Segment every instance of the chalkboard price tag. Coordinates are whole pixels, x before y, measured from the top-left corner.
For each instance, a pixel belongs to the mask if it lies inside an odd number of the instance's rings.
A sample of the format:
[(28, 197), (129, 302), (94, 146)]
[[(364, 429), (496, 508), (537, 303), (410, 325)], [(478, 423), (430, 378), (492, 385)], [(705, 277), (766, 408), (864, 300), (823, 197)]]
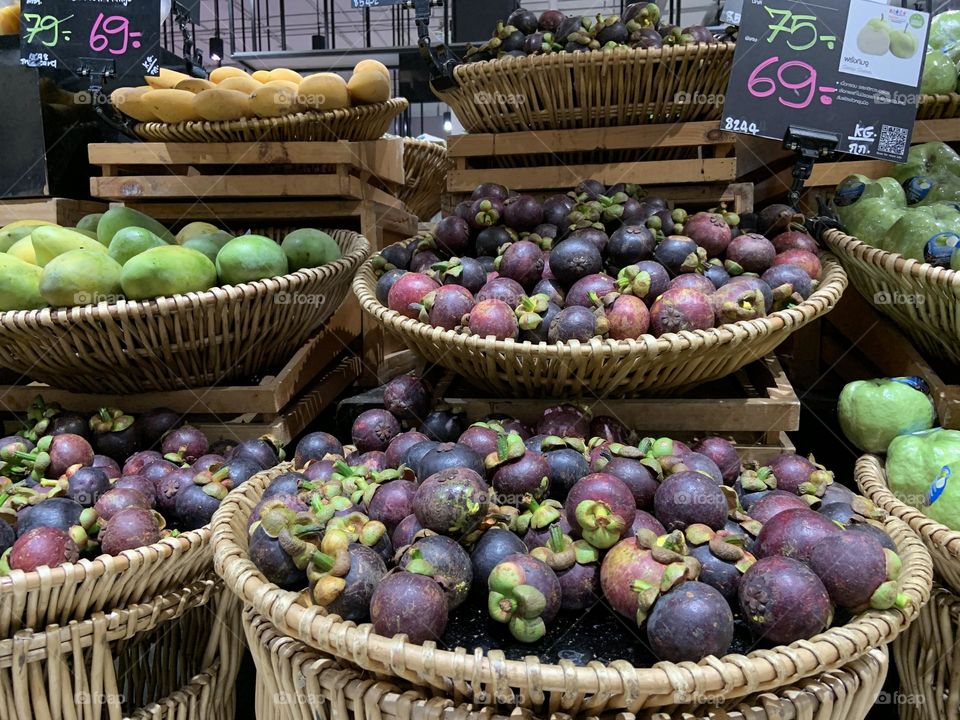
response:
[(144, 75), (158, 75), (160, 50), (160, 0), (22, 0), (21, 23), (21, 65), (78, 72), (82, 69), (97, 71), (107, 69), (118, 75), (134, 67), (142, 69)]
[(840, 152), (898, 162), (906, 161), (916, 114), (925, 51), (929, 30), (930, 14), (871, 0), (838, 0), (829, 4), (786, 0), (744, 0), (736, 51), (720, 126), (729, 131), (782, 140), (792, 125), (840, 134)]

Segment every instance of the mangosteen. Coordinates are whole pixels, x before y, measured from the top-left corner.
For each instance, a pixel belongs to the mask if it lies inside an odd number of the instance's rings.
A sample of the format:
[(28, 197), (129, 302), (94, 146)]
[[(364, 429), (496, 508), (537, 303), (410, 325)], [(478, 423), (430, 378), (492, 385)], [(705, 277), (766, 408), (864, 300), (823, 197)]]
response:
[(385, 247), (379, 254), (379, 259), (375, 264), (388, 270), (395, 269), (408, 269), (412, 258), (412, 249), (402, 243), (398, 243)]
[(458, 468), (470, 469), (482, 476), (485, 471), (483, 458), (468, 446), (451, 443), (443, 443), (428, 451), (420, 460), (417, 467), (419, 477), (427, 478), (443, 470)]
[(656, 336), (684, 331), (704, 330), (714, 327), (716, 321), (714, 308), (708, 296), (695, 290), (676, 289), (665, 291), (653, 304), (650, 309), (650, 330)]
[(474, 545), (471, 554), (474, 587), (486, 591), (490, 572), (507, 557), (514, 554), (525, 554), (528, 550), (523, 541), (514, 533), (505, 529), (495, 527), (486, 531)]
[(662, 524), (650, 513), (638, 508), (635, 519), (627, 535), (634, 536), (642, 530), (648, 530), (658, 537), (667, 533)]
[(822, 271), (822, 265), (817, 255), (806, 250), (794, 249), (780, 253), (774, 258), (773, 267), (784, 266), (792, 266), (803, 270), (811, 280), (818, 280)]
[(589, 432), (589, 418), (586, 412), (572, 405), (560, 405), (547, 408), (537, 426), (537, 432), (542, 435), (586, 439)]
[(370, 616), (374, 629), (380, 636), (391, 637), (401, 633), (406, 635), (408, 642), (418, 644), (428, 641), (438, 641), (445, 631), (448, 619), (447, 599), (442, 587), (430, 577), (409, 572), (398, 572), (385, 576), (374, 591), (370, 604)]
[(102, 527), (98, 535), (100, 546), (103, 552), (110, 555), (117, 555), (126, 550), (130, 550), (160, 542), (160, 532), (161, 528), (156, 515), (154, 511), (138, 507), (129, 507), (119, 511), (108, 521)]
[(104, 471), (109, 479), (113, 480), (118, 478), (123, 474), (119, 464), (111, 458), (101, 455), (95, 455), (91, 467), (97, 467)]
[(567, 519), (574, 531), (579, 533), (592, 545), (600, 549), (610, 548), (624, 536), (632, 525), (636, 511), (636, 504), (630, 488), (619, 478), (609, 473), (601, 472), (585, 476), (572, 487), (565, 501), (565, 511)]
[(728, 652), (734, 636), (734, 619), (728, 602), (715, 588), (703, 582), (690, 581), (682, 583), (660, 597), (654, 605), (647, 622), (647, 637), (654, 655), (661, 661), (676, 662), (697, 662), (707, 656), (723, 657)]
[(451, 611), (459, 606), (467, 599), (473, 580), (473, 570), (470, 557), (457, 541), (442, 535), (430, 535), (417, 540), (401, 555), (397, 566), (407, 570), (412, 563), (427, 561), (432, 572), (425, 573), (434, 579), (444, 591), (447, 597), (448, 607)]
[(297, 443), (294, 459), (294, 463), (297, 468), (303, 468), (311, 461), (321, 461), (327, 454), (343, 456), (343, 447), (339, 440), (329, 433), (317, 431), (307, 434)]
[(170, 431), (163, 439), (161, 451), (166, 459), (176, 463), (191, 463), (208, 452), (209, 442), (206, 436), (199, 429), (186, 425)]
[(503, 432), (503, 428), (495, 423), (478, 422), (468, 427), (456, 442), (461, 445), (465, 445), (475, 451), (480, 457), (485, 458), (492, 453), (498, 452), (498, 439)]
[(602, 465), (602, 472), (618, 477), (630, 490), (638, 509), (647, 509), (652, 507), (654, 496), (659, 485), (654, 475), (644, 463), (637, 459), (621, 457), (615, 457)]
[(439, 289), (440, 285), (436, 280), (424, 274), (411, 272), (398, 279), (389, 291), (387, 302), (389, 308), (407, 317), (418, 319), (424, 299), (428, 294)]
[(546, 295), (549, 302), (560, 307), (564, 305), (565, 293), (558, 283), (554, 280), (545, 279), (537, 283), (531, 292), (534, 296), (539, 294)]
[(472, 310), (475, 304), (472, 296), (467, 288), (457, 285), (445, 285), (427, 294), (423, 300), (419, 316), (421, 321), (446, 330), (453, 330), (461, 325), (464, 317)]
[(156, 501), (156, 484), (145, 475), (125, 475), (114, 482), (113, 489), (127, 489), (137, 491), (148, 500), (150, 509), (154, 506)]
[(378, 279), (375, 291), (376, 299), (383, 305), (387, 305), (390, 290), (399, 278), (408, 273), (408, 270), (393, 269), (386, 272)]
[(352, 426), (351, 433), (352, 440), (358, 451), (362, 453), (375, 450), (383, 451), (388, 447), (390, 440), (401, 432), (398, 420), (388, 411), (380, 409), (372, 409), (363, 412), (357, 417)]
[(715, 260), (711, 260), (703, 271), (705, 276), (717, 290), (730, 281), (731, 277), (730, 275), (719, 261)]
[(531, 230), (543, 222), (543, 208), (539, 201), (528, 195), (518, 195), (504, 200), (504, 224), (510, 228), (517, 231)]
[(496, 225), (500, 222), (504, 211), (503, 202), (494, 198), (483, 198), (475, 201), (470, 207), (468, 215), (466, 219), (469, 225), (475, 230), (479, 230)]
[(582, 306), (570, 306), (557, 313), (550, 325), (548, 332), (548, 341), (552, 343), (561, 342), (568, 342), (576, 340), (584, 344), (596, 337), (602, 337), (606, 335), (608, 330), (608, 324), (602, 310), (592, 311)]
[(487, 459), (487, 465), (492, 469), (491, 484), (497, 495), (497, 505), (519, 505), (527, 495), (537, 499), (544, 497), (549, 487), (550, 466), (542, 453), (528, 450), (524, 447), (519, 435), (510, 435), (507, 439), (514, 439), (518, 445), (519, 457), (508, 456), (504, 453)]
[(684, 234), (705, 250), (710, 258), (723, 257), (732, 239), (731, 229), (721, 214), (709, 212), (699, 212), (688, 218), (684, 224)]
[(690, 554), (700, 562), (701, 569), (698, 580), (715, 588), (730, 602), (735, 602), (740, 581), (744, 572), (756, 562), (756, 558), (744, 548), (744, 535), (725, 531), (715, 532), (703, 525), (693, 525), (688, 527), (685, 533), (690, 547)]
[(571, 286), (565, 296), (565, 307), (578, 306), (594, 310), (597, 306), (596, 300), (602, 299), (610, 293), (616, 292), (616, 284), (613, 278), (605, 274), (600, 273), (589, 275), (580, 279)]
[(390, 442), (385, 453), (388, 467), (395, 468), (400, 468), (404, 463), (408, 451), (415, 445), (429, 439), (427, 436), (420, 432), (411, 430), (400, 434), (394, 437)]
[(550, 300), (543, 294), (536, 294), (530, 297), (523, 298), (517, 309), (518, 325), (520, 329), (518, 340), (536, 343), (547, 342), (549, 338), (549, 329), (554, 319), (560, 312), (562, 308)]
[(630, 435), (630, 431), (623, 422), (616, 418), (608, 415), (597, 415), (591, 420), (589, 434), (591, 438), (600, 438), (611, 443), (624, 443)]
[(299, 590), (307, 586), (307, 579), (305, 571), (297, 567), (290, 555), (282, 548), (279, 539), (268, 535), (261, 524), (254, 529), (250, 538), (249, 549), (249, 555), (252, 562), (268, 581), (275, 584), (281, 588), (289, 590)]
[(387, 468), (385, 451), (372, 450), (364, 453), (358, 452), (353, 453), (346, 458), (348, 466), (356, 468), (366, 468), (366, 474), (381, 472)]
[(519, 325), (515, 310), (510, 305), (500, 300), (492, 299), (479, 302), (470, 310), (467, 324), (471, 333), (483, 338), (493, 338), (497, 340), (516, 340), (519, 335)]
[(693, 445), (692, 450), (712, 460), (720, 470), (724, 484), (732, 485), (739, 476), (741, 471), (741, 463), (735, 445), (725, 438), (713, 436), (700, 440)]
[(504, 186), (494, 183), (485, 183), (476, 187), (471, 196), (472, 201), (485, 198), (492, 198), (504, 201), (509, 197), (509, 191)]
[(807, 639), (828, 627), (831, 621), (833, 609), (826, 589), (817, 575), (802, 563), (789, 557), (769, 557), (757, 561), (742, 577), (738, 593), (742, 617), (755, 636), (774, 644), (789, 644), (798, 640)]
[(513, 242), (515, 238), (509, 233), (507, 229), (499, 226), (484, 228), (477, 236), (476, 243), (476, 251), (479, 256), (498, 256), (502, 247)]
[(823, 488), (833, 483), (833, 474), (803, 457), (795, 454), (783, 454), (777, 456), (768, 463), (777, 480), (777, 488), (784, 491), (797, 494), (822, 494)]
[(449, 216), (440, 220), (435, 227), (433, 235), (438, 253), (446, 257), (460, 257), (470, 254), (471, 246), (471, 238), (470, 225), (461, 217)]
[(166, 474), (157, 483), (156, 500), (156, 509), (166, 517), (175, 515), (177, 499), (182, 489), (192, 484), (194, 473), (188, 468), (179, 468)]
[(816, 241), (806, 232), (794, 230), (787, 230), (772, 238), (772, 242), (778, 255), (791, 250), (802, 250), (817, 255), (819, 251)]
[(488, 300), (499, 300), (507, 304), (509, 307), (514, 308), (519, 305), (525, 294), (523, 287), (513, 279), (502, 277), (497, 277), (490, 281), (477, 293), (476, 299), (479, 303)]
[(572, 238), (561, 241), (552, 249), (550, 257), (550, 267), (553, 274), (562, 287), (569, 288), (578, 280), (589, 275), (599, 273), (602, 268), (602, 257), (595, 244), (589, 240), (582, 238)]
[(760, 211), (757, 216), (757, 230), (768, 237), (773, 238), (791, 229), (794, 224), (803, 225), (804, 217), (793, 208), (783, 204), (773, 204)]
[(820, 497), (822, 506), (837, 503), (851, 505), (858, 496), (851, 490), (838, 482), (834, 482), (826, 486), (823, 493)]
[(663, 266), (653, 261), (644, 261), (634, 265), (628, 266), (621, 270), (617, 278), (617, 288), (621, 293), (633, 295), (642, 299), (648, 307), (669, 288), (670, 280), (669, 274)]
[(80, 557), (77, 545), (67, 532), (57, 528), (44, 527), (33, 529), (21, 535), (12, 545), (8, 558), (9, 569), (31, 572), (42, 566), (55, 567), (63, 563), (76, 563)]
[(140, 415), (135, 422), (136, 429), (139, 439), (140, 446), (146, 449), (153, 449), (158, 447), (163, 437), (178, 426), (182, 420), (181, 415), (167, 408), (156, 408)]
[(575, 229), (567, 235), (565, 239), (588, 240), (593, 243), (602, 254), (608, 246), (609, 240), (609, 236), (602, 230), (596, 227), (589, 226)]
[(411, 544), (414, 540), (416, 535), (425, 529), (417, 519), (415, 514), (410, 514), (399, 523), (391, 536), (392, 544), (395, 548), (399, 549)]
[(92, 507), (103, 494), (110, 490), (112, 486), (105, 472), (100, 469), (91, 467), (81, 467), (67, 473), (68, 483), (66, 494), (69, 498), (76, 501), (85, 507)]
[(313, 599), (330, 613), (349, 621), (360, 622), (368, 617), (370, 603), (375, 590), (387, 573), (387, 568), (382, 558), (373, 550), (359, 543), (352, 543), (335, 556), (308, 550), (311, 554), (311, 563), (308, 567), (308, 579), (317, 574), (312, 591)]
[(652, 27), (645, 27), (635, 31), (631, 32), (630, 39), (632, 46), (639, 49), (659, 49), (663, 47), (663, 38), (657, 30)]
[(706, 456), (691, 451), (683, 456), (679, 464), (676, 464), (669, 468), (669, 474), (674, 474), (684, 470), (688, 470), (698, 472), (713, 480), (718, 485), (723, 484), (723, 476), (718, 466), (713, 460)]
[(765, 525), (776, 515), (787, 510), (809, 510), (809, 505), (798, 496), (781, 490), (773, 490), (751, 504), (749, 508), (750, 516), (755, 520)]
[(713, 283), (703, 275), (692, 273), (677, 276), (670, 283), (669, 289), (684, 289), (695, 290), (709, 296), (716, 290)]
[(530, 290), (540, 281), (544, 267), (543, 253), (537, 245), (527, 240), (523, 240), (510, 244), (499, 258), (497, 267), (500, 275), (515, 280), (526, 290)]
[(559, 228), (563, 227), (567, 225), (567, 217), (574, 207), (574, 202), (568, 195), (554, 195), (543, 202), (543, 221)]
[(507, 20), (507, 25), (512, 26), (524, 34), (528, 35), (537, 31), (539, 26), (539, 20), (536, 14), (528, 10), (522, 8), (518, 8), (511, 13)]
[(405, 455), (403, 464), (411, 468), (414, 472), (418, 479), (425, 479), (426, 475), (422, 474), (419, 469), (419, 464), (423, 457), (431, 450), (440, 445), (440, 442), (428, 439), (428, 440), (417, 443), (410, 447)]
[(97, 501), (94, 508), (101, 521), (109, 521), (119, 512), (130, 507), (137, 507), (150, 511), (153, 507), (153, 496), (147, 496), (142, 492), (129, 487), (115, 487), (102, 495)]
[(550, 536), (545, 544), (533, 549), (529, 555), (543, 562), (555, 572), (561, 591), (561, 610), (585, 610), (596, 602), (599, 592), (599, 552), (583, 540), (574, 541), (562, 532), (558, 524), (554, 524), (550, 530)]
[(488, 581), (489, 590), (488, 607), (491, 617), (498, 622), (507, 624), (512, 635), (521, 642), (535, 642), (546, 634), (546, 624), (555, 618), (561, 607), (561, 588), (555, 573), (545, 563), (528, 555), (514, 554), (507, 557), (491, 571)]
[(643, 300), (632, 295), (608, 295), (604, 300), (604, 313), (609, 339), (617, 340), (637, 339), (646, 334), (649, 328), (650, 318), (649, 310)]
[(87, 439), (91, 439), (91, 435), (89, 427), (88, 419), (77, 413), (67, 412), (63, 412), (51, 419), (46, 434), (52, 436), (67, 434), (71, 434), (78, 435)]
[(822, 539), (814, 546), (810, 554), (809, 566), (824, 584), (833, 602), (838, 606), (856, 611), (868, 607), (879, 609), (905, 606), (909, 600), (907, 596), (899, 594), (896, 581), (900, 571), (901, 561), (897, 554), (886, 549), (875, 539), (865, 533), (842, 533)]
[(481, 474), (467, 467), (460, 466), (442, 470), (427, 477), (418, 488), (414, 500), (414, 513), (423, 527), (439, 533), (461, 535), (472, 531), (486, 515), (490, 497), (490, 491)]
[(122, 475), (135, 475), (140, 474), (147, 465), (163, 459), (162, 455), (158, 452), (153, 450), (148, 450), (135, 453), (127, 458), (123, 465)]
[(215, 473), (212, 480), (208, 477), (210, 473), (196, 475), (190, 484), (183, 484), (176, 498), (174, 514), (181, 529), (192, 530), (200, 528), (208, 524), (232, 485), (224, 472), (222, 478)]
[(760, 557), (779, 555), (796, 559), (802, 562), (808, 562), (813, 547), (824, 538), (844, 532), (841, 528), (830, 520), (808, 508), (802, 509), (783, 510), (765, 523), (757, 539), (756, 549)]
[(426, 274), (431, 270), (433, 266), (440, 262), (440, 256), (436, 253), (428, 249), (416, 250), (410, 262), (410, 272), (416, 274)]
[(549, 497), (556, 500), (564, 500), (575, 483), (590, 473), (589, 465), (582, 453), (572, 448), (562, 448), (555, 450), (551, 450), (544, 453), (549, 470)]
[(27, 505), (18, 512), (17, 523), (17, 532), (20, 536), (36, 528), (53, 528), (68, 532), (72, 526), (79, 524), (84, 507), (74, 500), (62, 497), (47, 498), (36, 505)]
[(731, 241), (726, 250), (726, 269), (732, 274), (737, 275), (745, 272), (750, 273), (762, 274), (771, 267), (776, 256), (776, 251), (772, 243), (764, 236), (753, 232), (736, 237)]
[(881, 528), (872, 523), (866, 522), (857, 522), (850, 525), (846, 530), (847, 533), (860, 533), (870, 537), (878, 541), (884, 548), (893, 552), (898, 552), (896, 545), (887, 533)]
[(413, 514), (413, 500), (417, 490), (416, 484), (407, 480), (397, 479), (388, 482), (376, 488), (372, 496), (366, 503), (366, 513), (370, 519), (382, 522), (391, 534), (403, 519), (409, 515)]
[(656, 490), (654, 498), (654, 514), (663, 524), (668, 531), (682, 529), (692, 524), (703, 524), (717, 531), (724, 527), (729, 509), (726, 497), (714, 480), (698, 472), (688, 470), (672, 475), (664, 480)]
[(691, 239), (683, 236), (672, 235), (662, 240), (653, 251), (654, 259), (662, 265), (673, 275), (696, 272), (703, 269), (706, 263), (706, 252)]
[(606, 250), (607, 262), (617, 273), (623, 268), (652, 258), (656, 242), (652, 233), (646, 227), (639, 225), (624, 225), (612, 234)]
[[(780, 298), (775, 298), (773, 290), (766, 282), (757, 277), (738, 276), (733, 278), (719, 289), (717, 293), (731, 293), (730, 301), (739, 302), (738, 298), (745, 297), (755, 297), (747, 293), (759, 292), (764, 300), (763, 312), (768, 314), (774, 310), (775, 300)], [(758, 308), (757, 316), (763, 317)]]
[[(13, 545), (16, 538), (16, 532), (12, 526), (3, 520), (0, 520), (0, 557)], [(517, 550), (512, 551), (517, 553)]]

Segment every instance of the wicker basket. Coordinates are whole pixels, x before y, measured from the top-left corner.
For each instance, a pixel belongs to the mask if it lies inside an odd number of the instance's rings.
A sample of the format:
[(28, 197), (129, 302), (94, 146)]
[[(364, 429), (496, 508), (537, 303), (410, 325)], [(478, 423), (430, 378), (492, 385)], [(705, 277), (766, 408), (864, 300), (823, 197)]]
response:
[(901, 689), (897, 700), (901, 720), (954, 720), (960, 716), (960, 685), (957, 680), (960, 669), (960, 597), (941, 587), (935, 585), (930, 601), (910, 628), (894, 642), (893, 652), (901, 682)]
[(857, 290), (865, 298), (879, 310), (890, 317), (924, 350), (935, 356), (945, 358), (955, 363), (960, 362), (960, 273), (904, 257), (898, 254), (885, 251), (834, 230), (826, 233), (823, 239), (836, 254)]
[(103, 303), (81, 307), (0, 313), (0, 365), (58, 388), (80, 392), (129, 393), (208, 386), (238, 379), (248, 379), (285, 361), (307, 341), (344, 300), (355, 271), (371, 252), (367, 238), (353, 232), (333, 229), (332, 233), (343, 251), (343, 257), (334, 263), (256, 282), (142, 302)]
[(855, 471), (855, 479), (862, 493), (869, 498), (877, 505), (909, 525), (923, 541), (930, 553), (939, 578), (955, 591), (960, 593), (960, 532), (952, 530), (946, 526), (929, 518), (920, 510), (899, 500), (888, 488), (886, 475), (881, 459), (873, 455), (865, 455), (858, 460)]
[[(341, 665), (334, 659), (298, 641), (278, 634), (271, 624), (248, 607), (243, 614), (243, 627), (257, 667), (256, 715), (261, 720), (299, 720), (318, 717), (334, 717), (340, 720), (368, 720), (372, 715), (384, 720), (531, 720), (537, 716), (525, 709), (505, 709), (502, 715), (496, 709), (465, 703), (458, 705), (450, 698), (433, 697), (422, 688), (384, 681)], [(816, 718), (820, 720), (863, 720), (877, 698), (887, 672), (889, 661), (886, 647), (876, 648), (844, 667), (771, 692), (740, 699), (729, 704), (678, 708), (669, 714), (656, 711), (642, 715), (651, 720), (707, 720), (722, 717), (728, 720), (780, 720), (784, 718)], [(549, 720), (567, 720), (571, 714), (552, 713)], [(617, 714), (617, 720), (635, 720), (635, 714)]]
[(912, 599), (906, 610), (871, 611), (857, 616), (847, 624), (787, 647), (756, 651), (747, 656), (710, 657), (698, 663), (659, 663), (651, 668), (635, 668), (625, 661), (577, 667), (567, 660), (558, 665), (546, 664), (531, 656), (522, 661), (507, 660), (503, 651), (440, 650), (434, 642), (416, 645), (406, 642), (404, 635), (388, 638), (376, 635), (371, 624), (357, 625), (300, 603), (300, 594), (280, 589), (267, 581), (247, 556), (249, 515), (269, 482), (292, 466), (285, 464), (254, 477), (229, 495), (213, 518), (215, 567), (228, 586), (276, 628), (278, 633), (379, 675), (396, 677), (421, 687), (430, 687), (458, 701), (470, 700), (481, 705), (519, 705), (535, 711), (598, 713), (619, 708), (630, 712), (669, 707), (695, 699), (696, 704), (714, 704), (769, 691), (839, 668), (892, 641), (913, 619), (928, 599), (932, 581), (930, 557), (909, 527), (892, 517), (887, 526), (904, 562), (900, 588)]
[(628, 395), (643, 392), (651, 394), (677, 391), (729, 375), (745, 365), (767, 355), (795, 331), (833, 309), (847, 285), (846, 274), (830, 255), (823, 257), (824, 273), (820, 286), (806, 301), (791, 309), (776, 312), (766, 318), (723, 325), (718, 328), (621, 341), (595, 339), (588, 343), (571, 342), (551, 344), (492, 340), (445, 330), (407, 317), (382, 305), (375, 296), (377, 277), (371, 261), (363, 265), (352, 286), (365, 312), (421, 356), (502, 394), (557, 397), (592, 395), (599, 397)]
[(171, 707), (175, 696), (201, 683), (205, 687), (195, 703), (179, 703), (179, 719), (222, 720), (233, 719), (234, 685), (242, 651), (238, 602), (214, 576), (122, 610), (95, 614), (88, 620), (46, 627), (42, 633), (24, 630), (0, 642), (0, 717), (61, 719), (102, 717), (116, 720), (129, 715), (139, 718), (156, 717), (155, 707)]
[(919, 104), (917, 118), (919, 120), (944, 119), (950, 119), (960, 117), (960, 94), (956, 93), (952, 93), (944, 95), (922, 95)]
[(219, 122), (195, 121), (171, 124), (154, 122), (137, 124), (133, 129), (143, 140), (161, 142), (241, 142), (272, 141), (360, 141), (377, 140), (386, 133), (394, 119), (409, 106), (406, 99), (396, 98), (383, 103), (323, 112), (306, 112), (275, 118), (256, 118)]
[(445, 145), (434, 142), (404, 137), (404, 169), (407, 183), (398, 196), (406, 205), (411, 212), (424, 222), (428, 221), (441, 211), (441, 197), (446, 187), (447, 174), (451, 165)]
[(719, 118), (723, 104), (715, 100), (726, 92), (735, 50), (732, 42), (686, 46), (670, 46), (659, 49), (618, 49), (613, 51), (564, 53), (468, 63), (456, 67), (454, 73), (457, 86), (447, 92), (433, 91), (441, 100), (449, 104), (467, 130), (474, 133), (621, 126), (654, 123), (668, 123)]

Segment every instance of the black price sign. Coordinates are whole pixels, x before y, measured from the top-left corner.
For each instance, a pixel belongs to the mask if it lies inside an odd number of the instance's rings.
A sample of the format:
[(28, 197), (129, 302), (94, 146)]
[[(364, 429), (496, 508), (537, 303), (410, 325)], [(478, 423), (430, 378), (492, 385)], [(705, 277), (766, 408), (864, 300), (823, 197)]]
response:
[(725, 130), (782, 140), (792, 125), (835, 133), (841, 136), (840, 152), (899, 162), (906, 161), (916, 113), (930, 18), (926, 13), (867, 0), (842, 0), (828, 4), (783, 0), (746, 0), (742, 12), (736, 52), (721, 123)]
[(160, 37), (160, 0), (22, 0), (21, 23), (21, 64), (29, 67), (59, 69), (77, 72), (82, 68), (94, 71), (108, 70), (119, 76), (133, 67), (142, 68), (143, 75), (159, 75)]

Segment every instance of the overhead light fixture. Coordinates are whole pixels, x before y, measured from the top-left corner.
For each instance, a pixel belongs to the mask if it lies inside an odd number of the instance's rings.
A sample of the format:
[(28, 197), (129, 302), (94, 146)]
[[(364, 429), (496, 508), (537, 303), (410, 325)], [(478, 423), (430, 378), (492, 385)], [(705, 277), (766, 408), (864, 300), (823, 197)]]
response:
[(222, 62), (224, 54), (224, 42), (222, 38), (218, 36), (215, 36), (210, 38), (210, 48), (209, 53), (210, 59), (218, 64)]
[(321, 34), (316, 34), (311, 36), (312, 48), (314, 50), (322, 50), (326, 49), (326, 37)]
[(452, 116), (449, 110), (443, 114), (444, 119), (443, 128), (446, 133), (450, 133), (453, 131)]

